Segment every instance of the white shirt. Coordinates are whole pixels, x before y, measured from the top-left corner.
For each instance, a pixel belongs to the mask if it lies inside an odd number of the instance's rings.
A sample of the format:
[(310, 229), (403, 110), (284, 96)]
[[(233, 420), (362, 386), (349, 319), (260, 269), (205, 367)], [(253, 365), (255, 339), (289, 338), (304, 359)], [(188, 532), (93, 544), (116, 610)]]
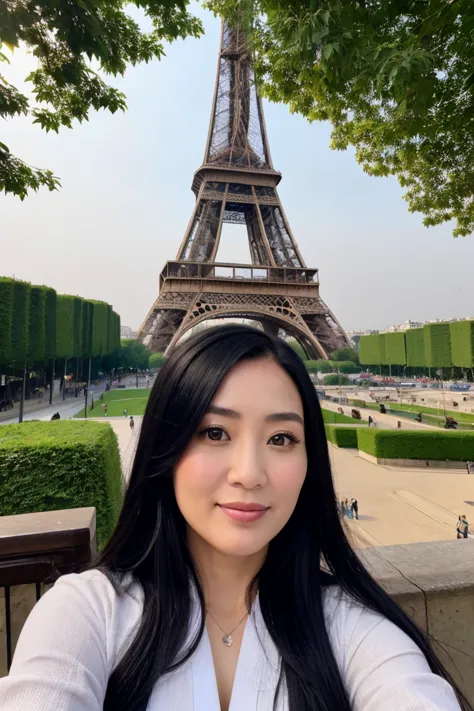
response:
[[(102, 711), (108, 679), (127, 647), (141, 619), (143, 595), (141, 587), (134, 582), (125, 596), (118, 596), (107, 578), (98, 570), (63, 576), (34, 608), (21, 633), (9, 676), (0, 680), (0, 708), (5, 711)], [(432, 673), (421, 651), (404, 633), (383, 617), (369, 611), (332, 588), (324, 593), (325, 612), (331, 644), (354, 711), (442, 711), (459, 711), (459, 706), (452, 689), (445, 681)], [(274, 694), (279, 675), (279, 654), (265, 626), (257, 597), (245, 627), (229, 711), (272, 711)], [(161, 678), (154, 688), (146, 711), (220, 711), (216, 679), (208, 635), (205, 630), (198, 647), (190, 659), (176, 671)], [(194, 599), (190, 635), (194, 634), (199, 621), (198, 601)], [(287, 699), (282, 693), (277, 711), (288, 711)]]

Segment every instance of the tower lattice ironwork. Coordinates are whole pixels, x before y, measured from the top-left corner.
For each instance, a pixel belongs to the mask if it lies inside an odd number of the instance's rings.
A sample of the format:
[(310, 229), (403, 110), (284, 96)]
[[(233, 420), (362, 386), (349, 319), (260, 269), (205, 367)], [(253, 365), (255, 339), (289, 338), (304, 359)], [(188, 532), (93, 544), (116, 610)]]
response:
[[(155, 352), (169, 351), (186, 331), (209, 318), (242, 317), (260, 321), (266, 330), (277, 334), (280, 328), (298, 340), (311, 358), (327, 358), (332, 350), (348, 344), (345, 333), (319, 295), (318, 270), (307, 268), (292, 233), (276, 189), (282, 175), (273, 168), (261, 101), (255, 86), (252, 61), (243, 29), (231, 27), (223, 20), (215, 92), (204, 161), (194, 176), (192, 189), (196, 196), (196, 204), (175, 261), (167, 262), (160, 276), (159, 294), (139, 330), (138, 338)], [(247, 229), (252, 265), (224, 264), (215, 261), (224, 222), (243, 224)]]

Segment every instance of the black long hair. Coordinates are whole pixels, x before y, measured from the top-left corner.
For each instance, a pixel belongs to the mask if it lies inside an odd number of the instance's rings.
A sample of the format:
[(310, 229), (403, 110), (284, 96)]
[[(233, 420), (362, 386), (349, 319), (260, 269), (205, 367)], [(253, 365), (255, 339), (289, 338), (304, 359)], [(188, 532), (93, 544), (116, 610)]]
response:
[[(426, 657), (433, 672), (453, 683), (433, 652), (429, 640), (370, 576), (346, 538), (338, 513), (321, 408), (303, 362), (286, 342), (248, 326), (232, 325), (212, 328), (193, 336), (177, 347), (158, 374), (148, 403), (124, 502), (115, 531), (95, 565), (104, 571), (120, 592), (120, 580), (130, 573), (144, 590), (143, 614), (136, 636), (108, 680), (104, 711), (144, 711), (158, 678), (181, 665), (193, 654), (204, 631), (204, 598), (186, 543), (186, 526), (174, 495), (172, 473), (223, 379), (236, 364), (246, 359), (271, 357), (291, 378), (299, 391), (304, 409), (308, 471), (294, 512), (283, 530), (270, 543), (268, 553), (256, 580), (263, 619), (282, 659), (280, 680), (286, 683), (290, 711), (350, 711), (350, 703), (331, 647), (323, 609), (323, 587), (334, 583), (360, 603), (392, 621), (417, 644)], [(191, 614), (190, 579), (194, 581), (201, 605), (201, 625), (194, 641), (184, 650)], [(320, 569), (323, 558), (331, 574)], [(459, 695), (463, 708), (470, 710), (469, 704)]]

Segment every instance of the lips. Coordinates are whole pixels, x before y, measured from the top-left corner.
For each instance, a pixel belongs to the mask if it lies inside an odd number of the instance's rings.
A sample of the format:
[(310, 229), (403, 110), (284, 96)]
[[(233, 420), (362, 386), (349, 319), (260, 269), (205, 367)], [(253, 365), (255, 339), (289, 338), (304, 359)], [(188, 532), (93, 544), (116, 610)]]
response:
[(231, 503), (218, 504), (219, 508), (230, 518), (236, 521), (244, 523), (248, 523), (256, 521), (263, 517), (266, 512), (269, 508), (260, 504), (237, 502), (229, 502)]

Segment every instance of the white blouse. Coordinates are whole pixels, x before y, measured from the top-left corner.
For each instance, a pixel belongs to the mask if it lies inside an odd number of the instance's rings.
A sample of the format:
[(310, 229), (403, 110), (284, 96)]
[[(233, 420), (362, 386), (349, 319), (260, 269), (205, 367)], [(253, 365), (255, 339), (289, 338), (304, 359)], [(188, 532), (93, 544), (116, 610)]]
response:
[[(140, 586), (133, 582), (127, 595), (118, 596), (107, 578), (98, 570), (63, 576), (38, 602), (22, 630), (9, 676), (0, 680), (0, 710), (5, 711), (101, 711), (108, 679), (130, 642), (141, 618), (143, 594)], [(367, 610), (333, 588), (325, 592), (325, 613), (332, 647), (354, 711), (422, 711), (459, 711), (459, 706), (450, 684), (431, 673), (425, 657), (411, 639), (383, 617)], [(229, 711), (272, 711), (275, 690), (279, 675), (280, 657), (264, 623), (257, 597), (245, 627), (233, 688)], [(205, 630), (198, 647), (190, 659), (176, 671), (161, 678), (155, 686), (146, 711), (221, 711), (209, 638)], [(190, 636), (199, 624), (199, 604), (194, 599)], [(282, 692), (277, 711), (288, 711), (287, 698)]]

